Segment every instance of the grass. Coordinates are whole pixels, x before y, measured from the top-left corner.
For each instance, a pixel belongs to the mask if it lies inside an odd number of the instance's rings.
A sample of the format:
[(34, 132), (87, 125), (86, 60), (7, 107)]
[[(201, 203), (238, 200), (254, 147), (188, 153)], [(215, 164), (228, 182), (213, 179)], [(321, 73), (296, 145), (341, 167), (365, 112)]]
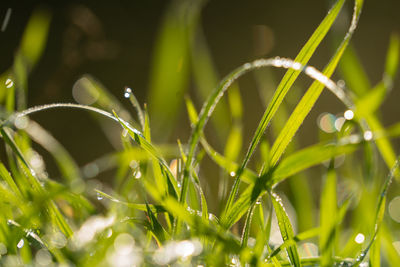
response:
[[(173, 14), (188, 11), (184, 5), (172, 10), (165, 20), (155, 56), (161, 63), (154, 68), (149, 110), (138, 102), (131, 89), (126, 90), (125, 97), (137, 113), (129, 115), (124, 106), (93, 78), (86, 76), (78, 81), (95, 101), (92, 105), (55, 103), (30, 108), (26, 106), (27, 78), (42, 54), (50, 20), (49, 13), (38, 11), (31, 17), (13, 66), (1, 76), (1, 116), (0, 133), (4, 144), (5, 156), (0, 165), (0, 261), (3, 266), (29, 265), (94, 266), (193, 266), (315, 266), (355, 266), (368, 264), (372, 266), (399, 266), (398, 240), (394, 239), (399, 228), (387, 214), (387, 204), (398, 192), (398, 186), (389, 187), (398, 177), (398, 160), (390, 139), (400, 136), (399, 123), (385, 128), (380, 119), (379, 109), (392, 88), (398, 65), (400, 42), (398, 35), (391, 36), (382, 81), (372, 87), (350, 44), (350, 40), (357, 26), (363, 4), (363, 0), (356, 0), (350, 27), (330, 60), (321, 72), (307, 64), (330, 30), (344, 4), (345, 0), (337, 0), (326, 16), (294, 59), (279, 58), (261, 59), (246, 63), (231, 72), (206, 96), (207, 86), (213, 85), (216, 76), (210, 55), (200, 35), (200, 44), (189, 41), (199, 33), (194, 30), (201, 5), (191, 7), (187, 28)], [(79, 166), (64, 147), (47, 131), (31, 118), (36, 112), (51, 112), (55, 109), (77, 109), (98, 115), (94, 118), (101, 124), (106, 120), (112, 120), (121, 130), (120, 140), (122, 149), (103, 156), (84, 166)], [(205, 99), (199, 112), (190, 97), (186, 98), (187, 113), (191, 124), (191, 133), (188, 142), (177, 141), (176, 145), (160, 144), (152, 141), (152, 135), (166, 127), (166, 136), (177, 117), (178, 100), (164, 101), (171, 98), (170, 86), (179, 92), (184, 90), (190, 65), (187, 59), (182, 64), (183, 71), (178, 75), (166, 75), (165, 70), (176, 64), (179, 55), (168, 54), (173, 46), (202, 61), (193, 67), (196, 83)], [(279, 68), (287, 70), (270, 99), (246, 150), (243, 146), (243, 106), (237, 80), (246, 73), (255, 72), (260, 83), (263, 69)], [(301, 147), (295, 136), (325, 87), (342, 103), (343, 112), (327, 127), (335, 127), (333, 131), (320, 132), (320, 140), (311, 146)], [(289, 92), (299, 75), (307, 76), (314, 81), (293, 107)], [(43, 158), (36, 150), (39, 145), (55, 160), (61, 177), (48, 177)], [(212, 146), (204, 132), (209, 119), (215, 128), (220, 143), (225, 145), (222, 153)], [(330, 79), (338, 66), (349, 87), (345, 88)], [(107, 183), (96, 180), (98, 173), (113, 170), (113, 180)], [(215, 163), (211, 178), (204, 161), (206, 156)], [(218, 179), (218, 195), (209, 193), (212, 179)], [(270, 124), (275, 142), (271, 142), (263, 135)], [(221, 101), (227, 91), (228, 102)], [(154, 117), (162, 122), (149, 122)], [(75, 127), (72, 120), (68, 127)]]

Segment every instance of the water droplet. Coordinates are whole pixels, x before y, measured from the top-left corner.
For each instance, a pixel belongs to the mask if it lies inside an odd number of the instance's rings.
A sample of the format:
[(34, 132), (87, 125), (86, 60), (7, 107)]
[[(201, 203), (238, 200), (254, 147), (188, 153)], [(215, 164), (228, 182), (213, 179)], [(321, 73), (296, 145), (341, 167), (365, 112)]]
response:
[(106, 233), (106, 237), (109, 238), (112, 236), (113, 232), (111, 228), (109, 229), (108, 229)]
[(14, 125), (19, 129), (24, 129), (28, 126), (29, 122), (28, 118), (24, 116), (20, 117), (17, 117), (14, 122)]
[(18, 242), (17, 247), (18, 248), (22, 248), (24, 245), (24, 239), (22, 239)]
[(365, 241), (365, 237), (362, 233), (358, 233), (355, 238), (356, 239), (354, 239), (356, 243), (361, 244)]
[(14, 83), (9, 77), (5, 82), (6, 89), (7, 88), (11, 88), (14, 84)]
[(98, 191), (96, 195), (97, 196), (97, 200), (102, 200), (103, 199), (103, 195), (101, 195)]
[(344, 88), (345, 86), (345, 81), (343, 80), (338, 80), (337, 82), (337, 86), (341, 88)]
[(178, 182), (177, 185), (179, 189), (181, 187), (181, 183)]
[(132, 93), (132, 89), (128, 87), (125, 88), (124, 96), (125, 98), (129, 98), (130, 97)]
[(351, 110), (347, 110), (344, 112), (344, 116), (346, 120), (352, 120), (354, 117), (354, 112)]
[(237, 174), (233, 171), (231, 171), (230, 174), (231, 177), (233, 177)]
[(142, 174), (140, 170), (140, 166), (139, 162), (138, 162), (134, 160), (132, 160), (129, 165), (132, 170), (133, 177), (137, 179), (141, 178)]
[(373, 133), (372, 132), (368, 130), (369, 131), (365, 131), (363, 136), (366, 141), (368, 141), (372, 140), (373, 136)]
[(256, 205), (262, 204), (261, 203), (261, 199), (259, 199), (256, 201)]

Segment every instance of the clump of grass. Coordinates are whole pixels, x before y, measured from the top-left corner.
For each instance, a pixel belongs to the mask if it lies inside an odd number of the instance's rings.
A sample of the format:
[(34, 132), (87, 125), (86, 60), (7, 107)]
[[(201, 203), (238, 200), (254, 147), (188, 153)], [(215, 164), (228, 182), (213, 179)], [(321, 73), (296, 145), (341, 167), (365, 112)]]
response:
[[(400, 260), (392, 235), (398, 228), (384, 217), (389, 186), (398, 174), (398, 161), (389, 139), (400, 136), (399, 124), (384, 128), (376, 114), (391, 86), (397, 70), (400, 46), (398, 37), (394, 34), (389, 46), (386, 66), (382, 81), (375, 88), (345, 88), (336, 84), (331, 77), (339, 63), (360, 66), (354, 63), (355, 58), (344, 54), (358, 21), (364, 1), (356, 0), (351, 24), (347, 33), (326, 67), (320, 72), (307, 64), (340, 12), (345, 0), (338, 0), (293, 61), (283, 58), (260, 59), (244, 64), (227, 75), (209, 95), (198, 113), (190, 97), (185, 99), (192, 130), (188, 141), (171, 146), (157, 144), (152, 139), (149, 111), (136, 100), (131, 88), (126, 89), (125, 98), (129, 99), (136, 111), (134, 117), (93, 78), (86, 76), (79, 81), (88, 93), (97, 96), (93, 106), (60, 103), (26, 108), (26, 78), (39, 57), (41, 46), (21, 46), (12, 69), (0, 77), (4, 88), (0, 98), (3, 105), (0, 132), (5, 145), (6, 161), (0, 164), (0, 205), (3, 215), (0, 219), (0, 257), (3, 265), (129, 266), (143, 265), (252, 266), (352, 265), (369, 264), (377, 267), (382, 263), (398, 267)], [(29, 116), (56, 108), (71, 109), (93, 112), (116, 122), (114, 127), (121, 127), (121, 149), (80, 167), (57, 140)], [(282, 68), (287, 70), (270, 100), (242, 159), (242, 106), (240, 92), (235, 83), (243, 74), (269, 67)], [(332, 133), (324, 135), (320, 143), (300, 149), (294, 137), (325, 87), (343, 103), (344, 116), (336, 119), (342, 123)], [(207, 140), (204, 130), (227, 89), (229, 100), (222, 109), (230, 109), (232, 122), (223, 153), (219, 153)], [(202, 160), (206, 155), (221, 169), (221, 175), (214, 174), (222, 181), (217, 199), (219, 207), (210, 209), (211, 199), (206, 191), (208, 179), (204, 177)], [(284, 101), (295, 80), (302, 74), (314, 80), (291, 113)], [(324, 163), (318, 210), (309, 195), (314, 191), (305, 176), (309, 168)], [(50, 16), (41, 14), (31, 18), (24, 42), (29, 42), (29, 35), (45, 38), (48, 24)], [(53, 155), (62, 177), (56, 181), (46, 173), (42, 157), (34, 149), (33, 141)], [(94, 182), (97, 173), (115, 168), (115, 178), (110, 184)], [(275, 141), (270, 145), (263, 133), (271, 123), (274, 129)], [(165, 34), (161, 43), (167, 46), (183, 38)], [(278, 108), (283, 110), (284, 124), (278, 127), (272, 119), (278, 115)], [(355, 85), (359, 77), (350, 74), (343, 68), (346, 77)], [(285, 180), (291, 188), (291, 194), (278, 187)], [(381, 158), (386, 163), (387, 178), (381, 174)], [(345, 155), (347, 160), (339, 167), (338, 160)], [(180, 85), (183, 78), (169, 83)], [(164, 95), (156, 85), (155, 94)], [(212, 68), (206, 64), (202, 67), (209, 72)], [(248, 167), (251, 160), (258, 169)], [(364, 75), (361, 68), (352, 72)], [(259, 146), (261, 157), (254, 155)], [(215, 126), (224, 120), (214, 119)], [(201, 50), (205, 58), (207, 50)]]

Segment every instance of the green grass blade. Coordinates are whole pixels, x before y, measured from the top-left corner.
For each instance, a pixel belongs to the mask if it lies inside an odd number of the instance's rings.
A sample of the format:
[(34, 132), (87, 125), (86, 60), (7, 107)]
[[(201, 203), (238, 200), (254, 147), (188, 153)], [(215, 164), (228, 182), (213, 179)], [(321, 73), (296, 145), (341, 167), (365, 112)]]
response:
[(284, 179), (310, 167), (331, 159), (333, 157), (354, 152), (357, 149), (358, 145), (357, 143), (329, 144), (324, 143), (316, 145), (301, 150), (296, 152), (284, 159), (283, 159), (281, 163), (277, 165), (276, 169), (274, 171), (271, 179), (267, 181), (268, 186), (270, 187), (274, 186), (278, 183), (282, 182)]
[[(283, 204), (279, 196), (272, 192), (271, 197), (272, 201), (275, 211), (278, 222), (279, 227), (283, 241), (292, 240), (294, 236), (294, 234), (293, 229), (288, 216), (283, 206)], [(290, 245), (286, 248), (291, 264), (295, 266), (301, 266), (300, 258), (297, 250), (297, 246), (296, 243)]]
[(400, 38), (398, 34), (392, 34), (391, 39), (390, 37), (389, 47), (387, 53), (385, 67), (385, 75), (389, 76), (389, 78), (393, 81), (395, 77), (398, 69), (400, 57)]
[[(315, 81), (310, 87), (300, 101), (293, 112), (271, 148), (271, 164), (272, 166), (276, 164), (286, 149), (288, 145), (317, 100), (321, 93), (325, 85), (320, 83), (319, 81)], [(362, 7), (363, 1), (356, 1), (355, 12), (349, 31), (334, 55), (322, 73), (327, 77), (330, 78), (337, 66), (345, 50), (356, 27)]]
[[(237, 171), (236, 178), (227, 202), (225, 211), (229, 209), (233, 202), (237, 194), (239, 188), (240, 176), (242, 172), (254, 151), (272, 118), (275, 114), (284, 98), (301, 71), (299, 70), (289, 69), (278, 86), (259, 124), (246, 154), (239, 170)], [(294, 61), (304, 65), (308, 62), (312, 55), (331, 27), (345, 1), (339, 0), (335, 4), (328, 13), (328, 14), (315, 31), (296, 57)]]
[(333, 262), (335, 238), (336, 218), (337, 210), (337, 200), (336, 185), (337, 181), (334, 166), (334, 159), (332, 159), (326, 177), (324, 186), (321, 194), (320, 209), (320, 228), (319, 245), (319, 249), (321, 257), (321, 266), (331, 266)]
[(146, 205), (147, 209), (148, 218), (150, 222), (151, 230), (151, 231), (156, 239), (158, 244), (162, 244), (163, 243), (170, 238), (168, 234), (159, 222), (152, 211), (148, 205)]
[(374, 232), (370, 242), (369, 243), (365, 249), (361, 252), (357, 258), (355, 263), (354, 266), (358, 266), (364, 259), (369, 251), (376, 240), (376, 238), (381, 227), (383, 220), (385, 211), (386, 197), (388, 190), (389, 187), (392, 182), (396, 172), (398, 171), (399, 164), (399, 160), (400, 158), (397, 158), (387, 177), (380, 193), (376, 212), (375, 217), (375, 219)]

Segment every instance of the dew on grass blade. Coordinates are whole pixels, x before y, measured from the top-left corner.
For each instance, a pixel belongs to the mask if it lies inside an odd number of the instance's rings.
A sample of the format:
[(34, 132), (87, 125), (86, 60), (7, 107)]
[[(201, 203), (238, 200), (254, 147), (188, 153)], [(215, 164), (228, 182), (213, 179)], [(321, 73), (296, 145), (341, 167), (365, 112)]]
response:
[(24, 129), (28, 126), (29, 122), (29, 119), (25, 116), (21, 117), (17, 117), (14, 122), (14, 125), (19, 129)]
[(363, 135), (364, 139), (364, 140), (368, 141), (372, 140), (373, 136), (373, 133), (372, 132), (368, 130), (369, 131), (365, 131)]
[(141, 178), (142, 174), (140, 168), (140, 164), (136, 160), (132, 160), (129, 165), (132, 170), (132, 174), (134, 178), (139, 179)]
[(97, 200), (102, 200), (103, 199), (103, 195), (101, 195), (98, 191), (96, 194)]
[(337, 86), (341, 88), (345, 88), (345, 84), (346, 85), (344, 80), (338, 80), (337, 82)]
[(231, 177), (235, 177), (236, 173), (233, 171), (231, 171), (230, 174)]
[(9, 77), (5, 82), (6, 89), (7, 88), (11, 88), (14, 84), (14, 83)]
[(132, 89), (128, 87), (126, 87), (124, 92), (124, 96), (125, 98), (129, 98), (130, 97), (132, 93)]
[(352, 120), (354, 117), (354, 112), (351, 110), (347, 110), (344, 112), (344, 116), (346, 120)]
[(20, 239), (20, 240), (17, 245), (18, 246), (16, 247), (21, 249), (24, 245), (24, 239)]
[(354, 239), (356, 243), (360, 244), (364, 243), (365, 239), (365, 237), (362, 233), (358, 233), (355, 238), (356, 239)]

